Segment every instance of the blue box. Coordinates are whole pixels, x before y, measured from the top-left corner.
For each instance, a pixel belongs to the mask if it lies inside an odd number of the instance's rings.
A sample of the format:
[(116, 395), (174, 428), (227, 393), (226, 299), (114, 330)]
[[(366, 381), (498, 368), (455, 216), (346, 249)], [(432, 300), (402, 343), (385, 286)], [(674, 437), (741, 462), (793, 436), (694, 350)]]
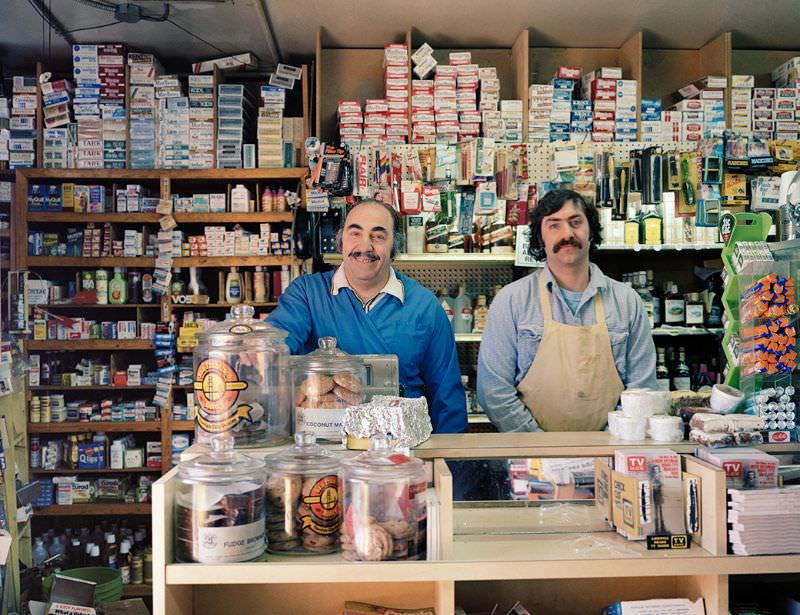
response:
[(104, 469), (106, 465), (105, 445), (102, 443), (89, 442), (79, 444), (79, 450), (78, 469)]
[(35, 507), (50, 506), (54, 504), (53, 489), (53, 483), (51, 477), (46, 479), (40, 479), (37, 481), (40, 486), (40, 493), (38, 498), (33, 503)]

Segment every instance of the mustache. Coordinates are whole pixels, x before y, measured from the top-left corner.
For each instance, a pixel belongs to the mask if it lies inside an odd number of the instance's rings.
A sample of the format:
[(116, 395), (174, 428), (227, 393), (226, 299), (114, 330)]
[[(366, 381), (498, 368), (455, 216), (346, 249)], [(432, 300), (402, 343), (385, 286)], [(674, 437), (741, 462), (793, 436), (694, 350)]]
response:
[(578, 249), (582, 249), (582, 245), (581, 242), (574, 238), (563, 240), (554, 246), (553, 251), (554, 253), (558, 253), (563, 247), (570, 246), (574, 247)]
[(380, 260), (380, 257), (373, 251), (364, 252), (358, 251), (352, 251), (348, 256), (355, 258), (368, 258), (374, 261)]

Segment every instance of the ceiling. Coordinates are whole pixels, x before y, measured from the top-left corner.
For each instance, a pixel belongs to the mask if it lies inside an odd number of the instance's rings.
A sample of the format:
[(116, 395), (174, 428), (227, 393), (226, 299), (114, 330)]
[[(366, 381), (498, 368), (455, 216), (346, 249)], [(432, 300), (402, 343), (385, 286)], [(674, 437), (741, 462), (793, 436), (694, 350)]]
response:
[[(92, 27), (115, 21), (113, 13), (87, 5), (93, 2), (111, 5), (123, 0), (0, 0), (0, 62), (10, 67), (27, 69), (35, 61), (43, 58), (47, 69), (68, 70), (70, 66), (69, 46), (60, 36), (46, 28), (30, 3), (44, 4), (67, 31), (87, 27), (70, 35), (79, 43), (120, 41), (137, 50), (155, 52), (171, 70), (186, 71), (190, 61), (250, 50), (257, 55), (266, 70), (279, 58), (292, 62), (313, 57), (316, 31), (324, 27), (326, 46), (375, 47), (400, 39), (407, 28), (415, 31), (415, 41), (428, 40), (435, 47), (509, 47), (521, 29), (529, 27), (533, 46), (617, 47), (638, 30), (644, 31), (645, 48), (698, 48), (723, 31), (733, 31), (735, 48), (800, 49), (800, 3), (796, 0), (771, 0), (762, 3), (751, 0), (504, 0), (395, 0), (391, 3), (372, 0), (170, 0), (170, 22), (141, 21), (135, 24), (119, 24), (97, 29)], [(163, 1), (141, 0), (137, 2), (148, 16), (162, 15)], [(271, 43), (270, 31), (275, 33), (275, 43)]]

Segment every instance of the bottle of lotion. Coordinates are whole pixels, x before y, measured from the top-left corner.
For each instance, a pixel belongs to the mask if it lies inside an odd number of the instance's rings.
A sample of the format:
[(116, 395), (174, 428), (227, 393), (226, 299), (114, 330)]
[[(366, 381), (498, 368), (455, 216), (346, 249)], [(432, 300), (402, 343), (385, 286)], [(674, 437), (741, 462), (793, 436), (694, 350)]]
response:
[(243, 285), (241, 275), (238, 271), (238, 267), (231, 267), (231, 271), (227, 275), (225, 290), (225, 298), (227, 303), (232, 304), (237, 304), (242, 302), (242, 289)]
[(266, 276), (261, 266), (256, 266), (253, 278), (254, 286), (254, 302), (259, 303), (267, 302), (266, 283)]
[(466, 292), (466, 286), (462, 283), (459, 287), (459, 292), (452, 305), (453, 313), (453, 319), (452, 323), (454, 333), (471, 333), (473, 326), (473, 309), (471, 297)]
[(446, 288), (441, 288), (439, 295), (439, 301), (447, 316), (449, 322), (453, 327), (453, 321), (454, 315), (452, 301)]

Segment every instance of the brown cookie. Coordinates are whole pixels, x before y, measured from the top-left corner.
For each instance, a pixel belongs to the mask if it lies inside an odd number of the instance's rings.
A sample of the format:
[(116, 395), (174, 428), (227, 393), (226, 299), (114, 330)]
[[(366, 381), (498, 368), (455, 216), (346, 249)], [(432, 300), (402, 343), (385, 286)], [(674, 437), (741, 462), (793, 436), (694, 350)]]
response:
[(342, 372), (333, 376), (333, 380), (335, 384), (354, 393), (362, 393), (364, 389), (364, 385), (358, 377), (350, 373)]
[(331, 551), (335, 549), (337, 539), (336, 535), (322, 535), (317, 533), (309, 528), (306, 528), (302, 534), (302, 547), (308, 550), (318, 552)]
[(361, 402), (363, 396), (359, 393), (356, 393), (346, 388), (337, 385), (333, 391), (336, 397), (337, 397), (343, 401), (348, 405), (355, 405)]
[(302, 482), (299, 477), (273, 475), (268, 479), (266, 492), (269, 502), (280, 510), (284, 509), (288, 506), (293, 506), (300, 499)]
[(332, 378), (322, 374), (310, 374), (302, 384), (298, 387), (298, 391), (302, 391), (306, 395), (310, 397), (317, 397), (326, 394), (333, 390), (334, 386), (334, 382)]
[(294, 399), (294, 403), (296, 407), (302, 407), (306, 400), (307, 396), (304, 390), (300, 386), (295, 392)]
[(340, 404), (340, 399), (332, 392), (321, 395), (309, 395), (305, 401), (305, 407), (312, 408), (338, 408)]

